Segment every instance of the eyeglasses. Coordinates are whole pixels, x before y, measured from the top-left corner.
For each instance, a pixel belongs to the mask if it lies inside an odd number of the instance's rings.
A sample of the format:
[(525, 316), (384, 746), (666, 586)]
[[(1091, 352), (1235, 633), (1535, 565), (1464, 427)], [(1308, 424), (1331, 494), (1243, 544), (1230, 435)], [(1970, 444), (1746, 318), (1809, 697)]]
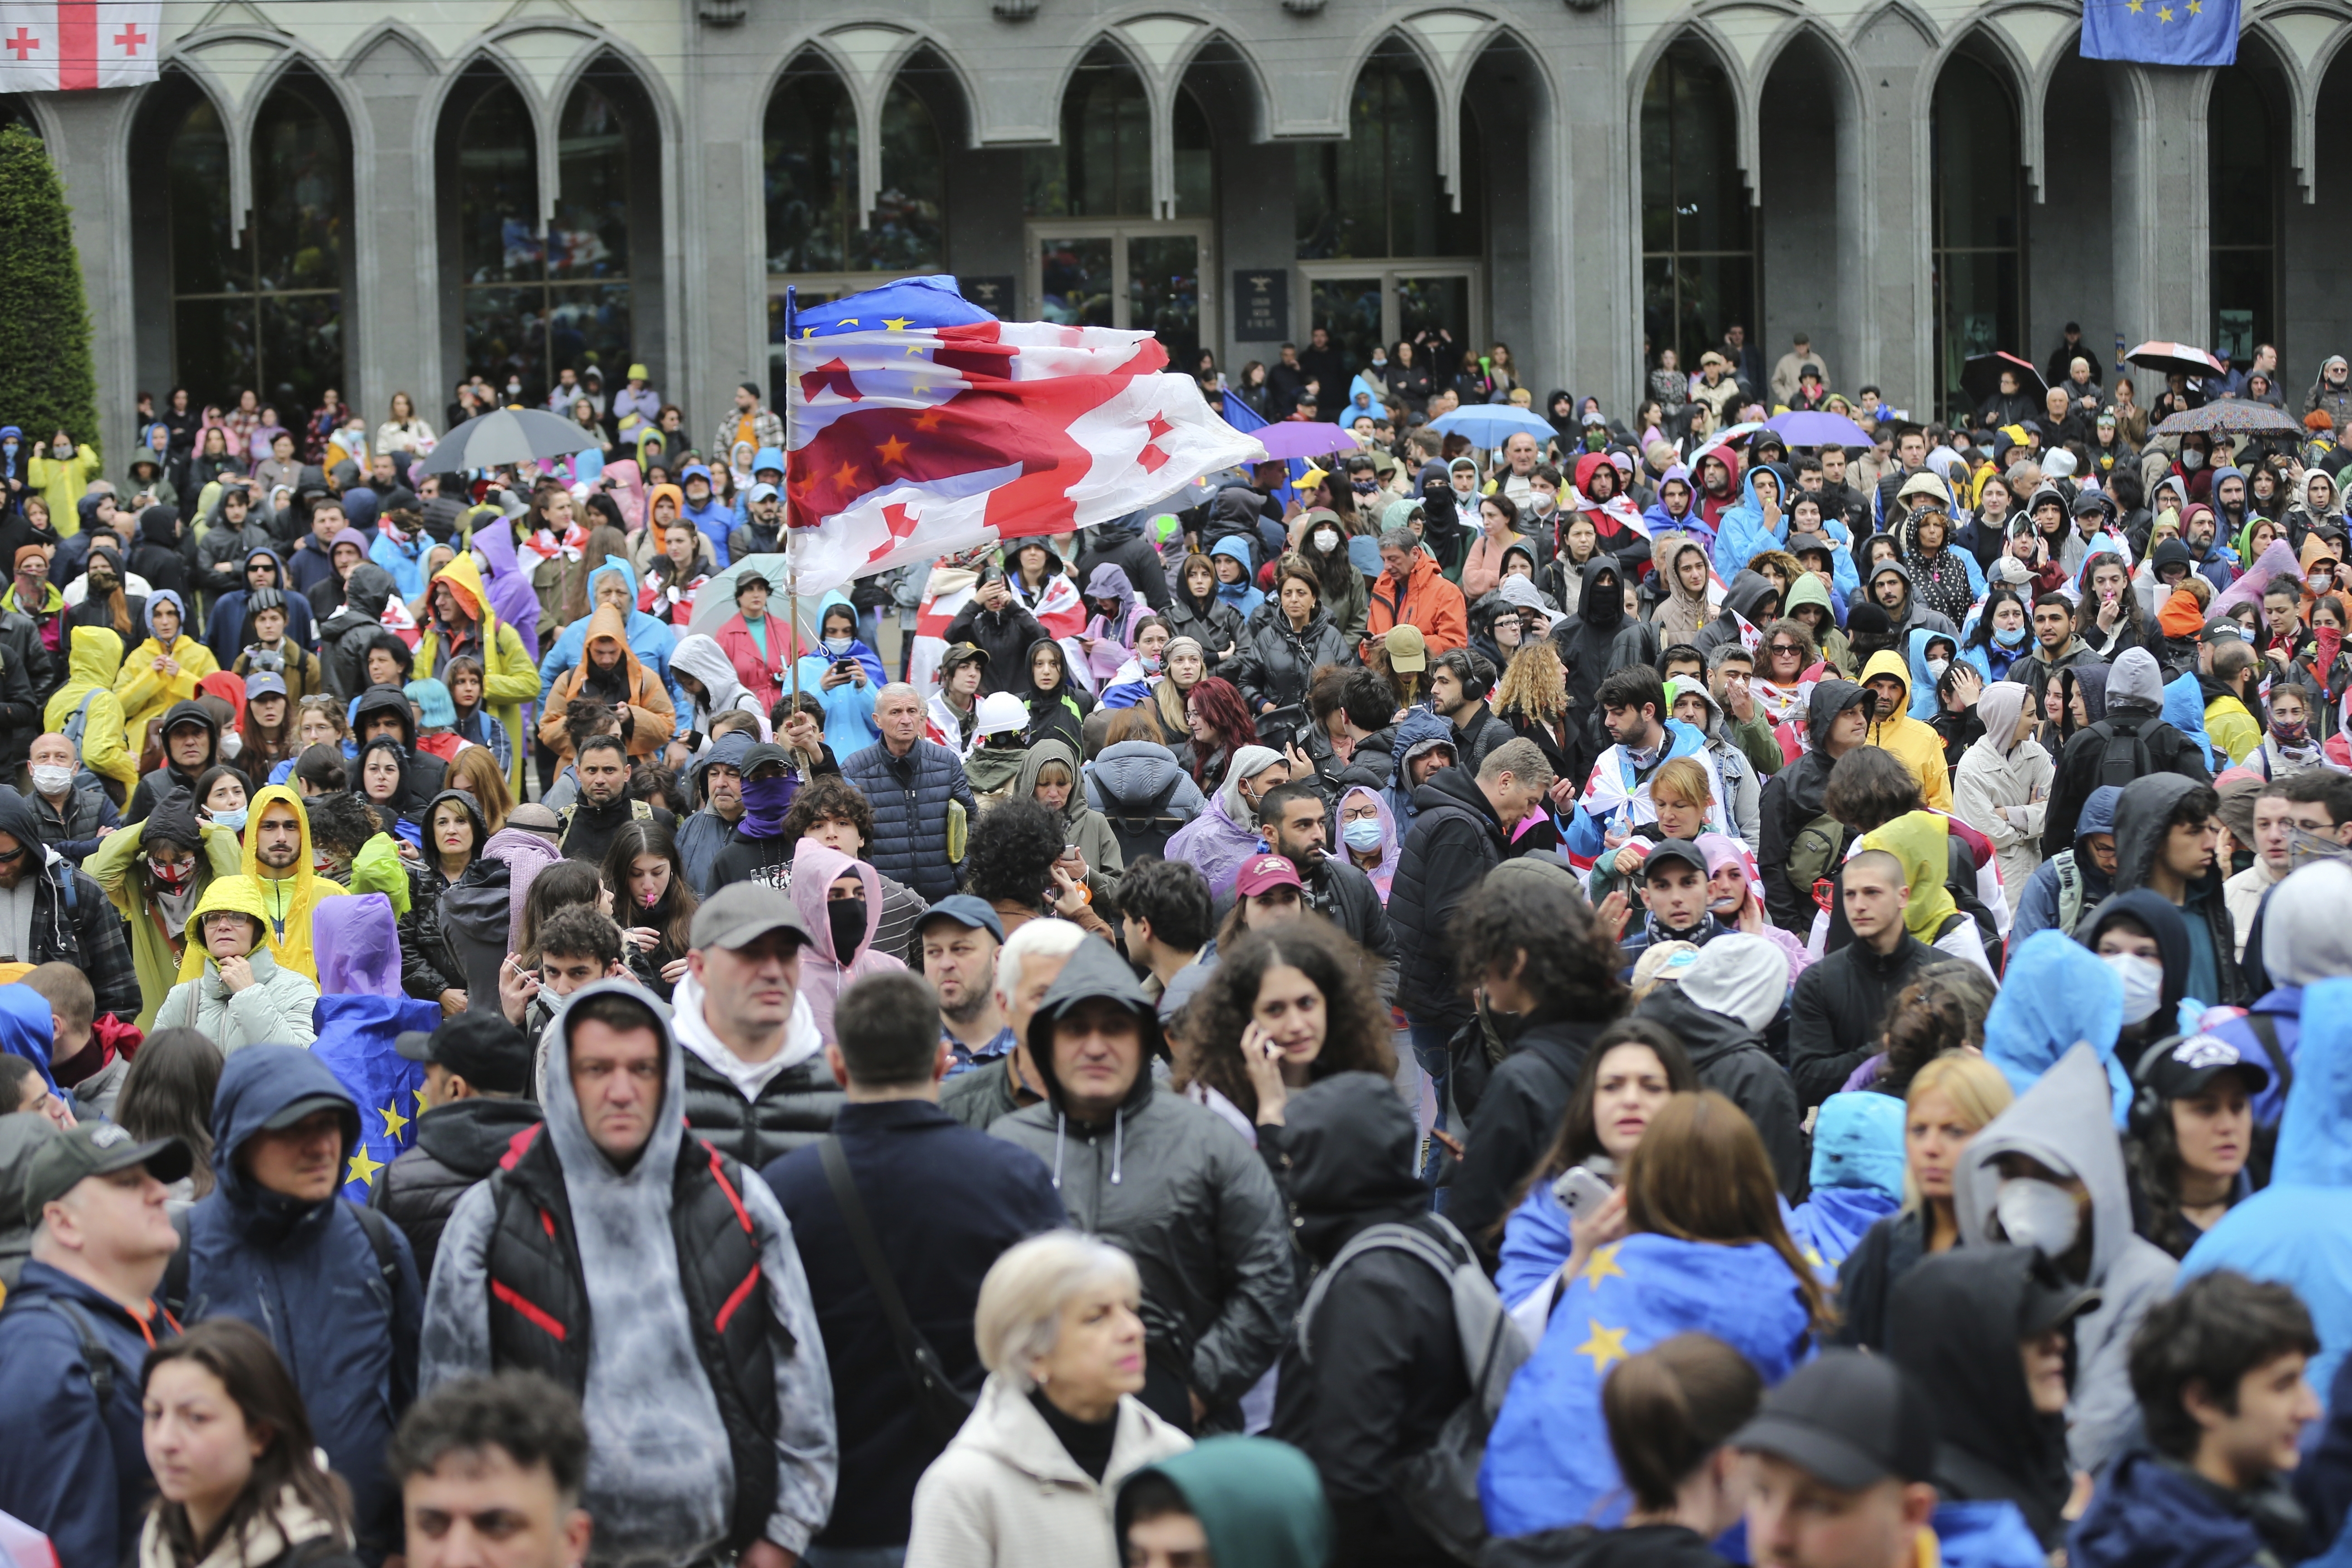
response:
[(26, 846), (20, 844), (15, 850), (0, 853), (0, 865), (12, 865), (24, 858), (28, 851)]

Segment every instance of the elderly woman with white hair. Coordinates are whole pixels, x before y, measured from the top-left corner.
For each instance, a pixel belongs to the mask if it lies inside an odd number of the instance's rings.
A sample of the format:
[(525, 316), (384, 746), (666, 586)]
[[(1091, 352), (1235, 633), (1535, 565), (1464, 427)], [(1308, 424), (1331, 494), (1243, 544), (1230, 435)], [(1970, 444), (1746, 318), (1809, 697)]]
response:
[(1134, 1397), (1145, 1383), (1145, 1342), (1139, 1277), (1129, 1255), (1107, 1242), (1063, 1229), (1035, 1237), (1004, 1253), (982, 1282), (975, 1317), (975, 1340), (988, 1375), (974, 1412), (917, 1486), (905, 1568), (1035, 1568), (1120, 1561), (1112, 1512), (1119, 1485), (1129, 1475), (1191, 1447), (1191, 1440)]

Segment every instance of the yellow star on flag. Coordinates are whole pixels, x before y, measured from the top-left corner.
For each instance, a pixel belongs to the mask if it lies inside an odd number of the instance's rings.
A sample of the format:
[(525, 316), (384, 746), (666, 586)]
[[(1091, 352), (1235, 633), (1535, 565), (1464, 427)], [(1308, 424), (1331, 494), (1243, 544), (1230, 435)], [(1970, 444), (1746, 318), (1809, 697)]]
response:
[(2202, 0), (2190, 0), (2187, 8), (2191, 16), (2201, 15), (2202, 5)]
[(1596, 1248), (1591, 1258), (1579, 1276), (1596, 1289), (1604, 1279), (1611, 1277), (1625, 1277), (1625, 1271), (1617, 1263), (1616, 1258), (1622, 1247), (1622, 1242)]
[(2144, 7), (2144, 0), (2127, 0), (2127, 8), (2131, 14), (2137, 15), (2141, 13)]
[(346, 1184), (354, 1182), (372, 1186), (374, 1174), (383, 1168), (383, 1163), (372, 1159), (363, 1146), (351, 1157), (347, 1170)]
[(421, 1115), (430, 1109), (425, 1091), (420, 1088), (412, 1091), (415, 1101), (417, 1117)]
[(396, 1142), (404, 1127), (409, 1123), (410, 1118), (401, 1115), (397, 1110), (396, 1100), (382, 1109), (379, 1113), (383, 1118), (386, 1137)]
[(1625, 1328), (1605, 1329), (1595, 1320), (1588, 1319), (1590, 1336), (1586, 1342), (1577, 1347), (1575, 1353), (1591, 1355), (1593, 1359), (1595, 1376), (1605, 1373), (1614, 1362), (1630, 1359), (1631, 1352), (1624, 1346), (1624, 1340), (1630, 1330)]
[(2160, 23), (2168, 24), (2173, 18), (2173, 13), (2170, 7), (2160, 7), (2158, 14)]
[(885, 319), (883, 323), (887, 331), (902, 331), (909, 325), (911, 318), (898, 318), (894, 319)]

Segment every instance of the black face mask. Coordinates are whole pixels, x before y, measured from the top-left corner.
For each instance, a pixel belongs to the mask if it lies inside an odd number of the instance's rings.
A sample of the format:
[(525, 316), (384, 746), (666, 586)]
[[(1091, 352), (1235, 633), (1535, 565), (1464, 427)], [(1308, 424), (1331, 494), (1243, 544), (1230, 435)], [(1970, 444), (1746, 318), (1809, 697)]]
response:
[(866, 902), (863, 897), (829, 901), (826, 907), (836, 963), (847, 963), (865, 940), (866, 930)]

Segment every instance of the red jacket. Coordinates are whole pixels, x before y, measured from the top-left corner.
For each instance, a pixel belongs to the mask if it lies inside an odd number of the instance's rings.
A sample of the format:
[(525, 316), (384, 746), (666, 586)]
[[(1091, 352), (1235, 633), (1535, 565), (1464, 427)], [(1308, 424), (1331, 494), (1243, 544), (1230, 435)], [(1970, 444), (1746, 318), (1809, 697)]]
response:
[(1422, 631), (1429, 657), (1467, 645), (1466, 603), (1461, 590), (1445, 579), (1435, 559), (1424, 551), (1415, 551), (1409, 576), (1401, 594), (1391, 574), (1385, 573), (1371, 586), (1368, 614), (1368, 637), (1380, 637), (1398, 624), (1411, 624)]
[(792, 671), (786, 658), (797, 653), (789, 623), (782, 617), (771, 613), (766, 621), (767, 651), (763, 654), (740, 613), (729, 619), (719, 631), (715, 639), (728, 658), (745, 690), (756, 697), (763, 707), (771, 707), (787, 688)]

